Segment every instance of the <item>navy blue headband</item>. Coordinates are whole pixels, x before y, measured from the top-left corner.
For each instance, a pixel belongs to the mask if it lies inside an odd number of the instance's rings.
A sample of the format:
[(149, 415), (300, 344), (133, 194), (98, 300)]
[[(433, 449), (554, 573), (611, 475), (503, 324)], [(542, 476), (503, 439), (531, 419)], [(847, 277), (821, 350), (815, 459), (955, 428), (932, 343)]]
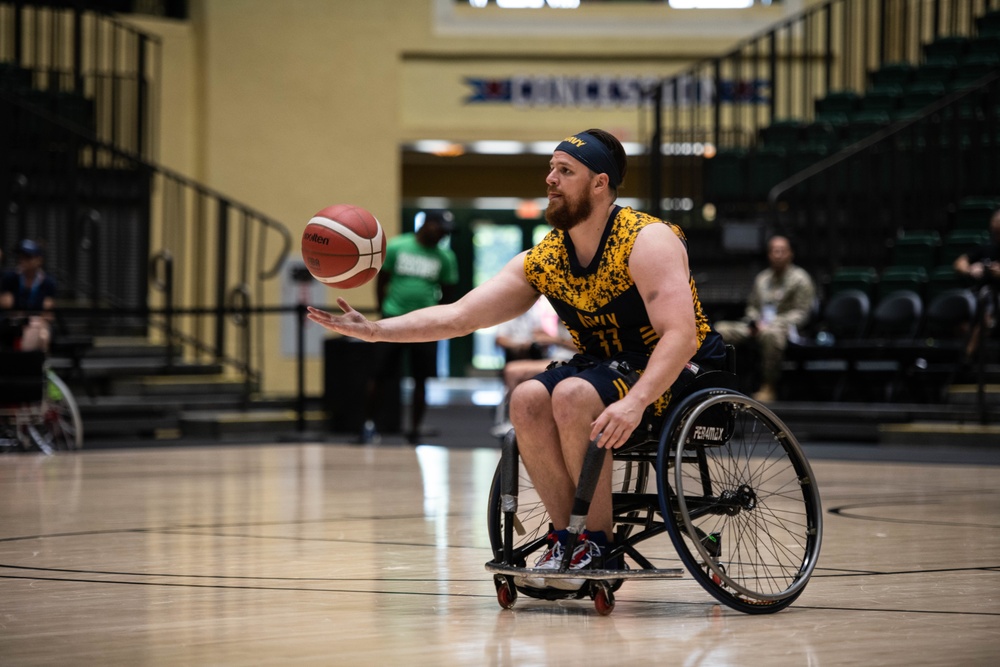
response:
[(555, 150), (565, 152), (579, 161), (596, 173), (604, 173), (608, 175), (611, 188), (617, 189), (621, 183), (621, 177), (615, 160), (610, 150), (594, 136), (585, 132), (568, 137), (559, 144)]

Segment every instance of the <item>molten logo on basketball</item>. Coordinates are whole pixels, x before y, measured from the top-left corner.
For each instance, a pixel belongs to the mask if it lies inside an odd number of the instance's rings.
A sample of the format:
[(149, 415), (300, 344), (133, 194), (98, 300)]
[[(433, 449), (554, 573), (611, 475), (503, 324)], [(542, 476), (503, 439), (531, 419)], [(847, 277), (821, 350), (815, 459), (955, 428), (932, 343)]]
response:
[(323, 235), (313, 232), (306, 231), (303, 236), (303, 241), (307, 241), (313, 243), (320, 244), (326, 246), (328, 246), (330, 242), (329, 238)]

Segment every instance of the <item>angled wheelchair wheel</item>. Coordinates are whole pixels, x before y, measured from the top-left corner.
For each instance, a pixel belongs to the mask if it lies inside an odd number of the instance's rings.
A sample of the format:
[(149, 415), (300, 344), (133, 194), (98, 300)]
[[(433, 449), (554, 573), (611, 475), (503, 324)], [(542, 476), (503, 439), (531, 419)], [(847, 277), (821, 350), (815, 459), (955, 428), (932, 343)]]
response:
[[(503, 461), (497, 467), (490, 490), (487, 520), (490, 540), (494, 556), (499, 563), (503, 558), (505, 542), (505, 526), (509, 516), (512, 524), (512, 565), (522, 567), (535, 560), (529, 556), (544, 546), (549, 529), (550, 518), (530, 478), (521, 465), (517, 466), (519, 475), (517, 509), (513, 512), (503, 511), (501, 480)], [(632, 494), (645, 492), (651, 472), (651, 464), (647, 461), (634, 459), (620, 460), (616, 459), (613, 464), (612, 490), (616, 493)], [(638, 510), (632, 507), (615, 512), (616, 536), (619, 541), (625, 537), (636, 522)]]
[(52, 370), (46, 370), (46, 386), (41, 408), (41, 421), (33, 425), (31, 436), (37, 446), (44, 451), (77, 450), (82, 447), (83, 437), (82, 421), (78, 406), (72, 393), (65, 383)]
[(820, 549), (822, 530), (821, 504), (815, 478), (797, 440), (780, 419), (764, 405), (741, 394), (725, 390), (703, 390), (684, 400), (663, 431), (657, 469), (661, 506), (675, 550), (695, 579), (718, 601), (745, 613), (773, 613), (788, 606), (802, 593), (816, 565)]

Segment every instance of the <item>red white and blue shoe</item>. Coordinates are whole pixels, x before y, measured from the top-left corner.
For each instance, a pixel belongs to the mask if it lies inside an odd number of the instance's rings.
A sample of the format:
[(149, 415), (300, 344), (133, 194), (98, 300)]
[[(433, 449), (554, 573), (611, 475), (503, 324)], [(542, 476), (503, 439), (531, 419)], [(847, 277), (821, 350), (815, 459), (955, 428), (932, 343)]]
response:
[[(586, 531), (581, 534), (568, 566), (569, 571), (582, 570), (601, 562), (603, 554), (601, 548), (589, 539)], [(525, 577), (515, 577), (514, 581), (515, 585), (538, 589), (553, 588), (570, 591), (577, 591), (586, 583), (584, 578), (556, 578), (550, 579), (542, 575), (533, 575)], [(556, 532), (548, 534), (549, 546), (546, 550), (537, 560), (534, 569), (558, 571), (561, 567), (565, 551), (565, 547)]]

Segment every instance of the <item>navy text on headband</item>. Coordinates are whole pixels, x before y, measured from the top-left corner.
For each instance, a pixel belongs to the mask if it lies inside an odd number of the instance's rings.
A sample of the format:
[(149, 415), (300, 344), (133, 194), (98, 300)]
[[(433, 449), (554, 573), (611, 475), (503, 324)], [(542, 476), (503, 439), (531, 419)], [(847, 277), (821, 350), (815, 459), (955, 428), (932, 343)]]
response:
[(614, 189), (618, 188), (621, 182), (621, 177), (616, 163), (609, 149), (601, 142), (593, 136), (585, 132), (580, 133), (566, 138), (554, 150), (565, 152), (579, 161), (596, 173), (604, 173), (608, 175), (610, 187)]

